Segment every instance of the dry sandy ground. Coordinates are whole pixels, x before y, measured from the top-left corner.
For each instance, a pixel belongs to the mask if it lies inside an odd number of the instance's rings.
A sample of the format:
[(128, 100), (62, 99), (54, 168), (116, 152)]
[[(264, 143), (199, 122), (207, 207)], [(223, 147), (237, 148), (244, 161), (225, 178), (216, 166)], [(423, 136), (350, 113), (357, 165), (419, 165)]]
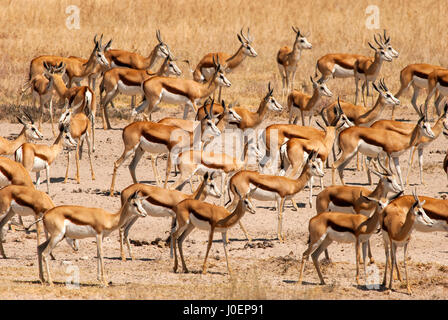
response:
[[(254, 201), (258, 209), (255, 215), (246, 214), (242, 219), (254, 241), (248, 245), (241, 230), (236, 225), (230, 232), (230, 261), (235, 277), (228, 277), (220, 235), (216, 235), (209, 259), (208, 274), (200, 274), (206, 247), (207, 232), (195, 230), (185, 242), (184, 250), (190, 274), (173, 273), (169, 250), (160, 239), (168, 237), (169, 219), (147, 217), (139, 220), (131, 231), (130, 239), (139, 240), (140, 246), (133, 245), (135, 260), (121, 261), (117, 231), (104, 241), (105, 268), (107, 277), (111, 284), (108, 288), (100, 288), (96, 279), (96, 239), (81, 240), (79, 252), (73, 252), (64, 240), (53, 250), (57, 261), (51, 261), (50, 266), (56, 285), (52, 287), (42, 286), (38, 280), (35, 231), (27, 235), (23, 232), (10, 230), (6, 233), (4, 246), (9, 259), (0, 259), (0, 299), (259, 299), (446, 299), (448, 295), (448, 243), (446, 235), (440, 232), (425, 234), (415, 232), (409, 246), (409, 261), (410, 279), (414, 292), (412, 296), (407, 295), (404, 282), (394, 281), (394, 290), (389, 296), (384, 289), (372, 290), (357, 286), (355, 281), (354, 246), (347, 244), (332, 244), (329, 248), (333, 264), (321, 266), (328, 285), (318, 286), (318, 278), (311, 261), (307, 265), (302, 286), (298, 284), (298, 260), (306, 248), (308, 221), (315, 213), (315, 209), (306, 206), (308, 190), (304, 190), (295, 198), (300, 207), (298, 212), (292, 211), (289, 202), (286, 208), (283, 227), (286, 235), (286, 243), (280, 243), (276, 238), (277, 221), (276, 212), (269, 209), (273, 204)], [(120, 156), (123, 149), (121, 130), (128, 122), (123, 121), (114, 123), (116, 129), (108, 131), (97, 130), (96, 151), (94, 155), (95, 181), (91, 181), (86, 152), (81, 164), (81, 185), (72, 179), (63, 184), (66, 160), (65, 154), (58, 157), (51, 169), (51, 196), (56, 204), (74, 204), (99, 207), (115, 212), (119, 209), (120, 202), (119, 197), (109, 197), (108, 192), (111, 180), (113, 162)], [(447, 193), (447, 178), (441, 167), (446, 148), (446, 140), (441, 135), (425, 152), (425, 175), (428, 186), (417, 186), (418, 194), (439, 198)], [(372, 237), (372, 248), (379, 274), (377, 283), (382, 280), (385, 257), (381, 237), (378, 233)], [(145, 182), (154, 183), (150, 162), (145, 156), (137, 168), (137, 177)], [(120, 191), (132, 182), (127, 166), (129, 159), (118, 171), (116, 190)], [(353, 161), (345, 174), (348, 183), (366, 184), (366, 173), (354, 171)], [(7, 136), (20, 131), (19, 124), (1, 123), (0, 136)], [(80, 288), (71, 288), (66, 286), (75, 268), (79, 269)], [(50, 144), (54, 140), (48, 123), (42, 128), (46, 138), (43, 143)], [(418, 171), (415, 167), (410, 179), (411, 186), (407, 190), (408, 194), (418, 180)], [(332, 173), (327, 169), (324, 185), (329, 185)], [(407, 153), (401, 157), (402, 169), (407, 163)], [(70, 178), (74, 177), (74, 160), (71, 165)], [(398, 254), (401, 268), (403, 254), (401, 249)], [(32, 218), (25, 218), (25, 224), (31, 223)], [(160, 170), (164, 169), (164, 161), (160, 161)], [(39, 188), (45, 191), (47, 187), (43, 183)], [(314, 195), (320, 192), (320, 188), (314, 188)], [(401, 112), (406, 110), (402, 105)], [(188, 192), (188, 186), (183, 190)]]

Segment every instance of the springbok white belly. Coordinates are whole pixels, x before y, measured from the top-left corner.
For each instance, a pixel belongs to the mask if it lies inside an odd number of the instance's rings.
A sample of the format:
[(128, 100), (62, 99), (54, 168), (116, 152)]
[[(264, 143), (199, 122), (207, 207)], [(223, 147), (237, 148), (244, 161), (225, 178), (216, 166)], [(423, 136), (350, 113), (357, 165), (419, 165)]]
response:
[(162, 89), (161, 96), (161, 101), (168, 103), (175, 104), (184, 104), (191, 103), (190, 99), (183, 95), (177, 94), (172, 93), (164, 89)]
[(414, 85), (420, 88), (428, 89), (428, 83), (427, 79), (418, 77), (414, 75), (412, 79), (413, 79), (413, 81)]
[(354, 72), (352, 69), (348, 69), (344, 68), (337, 64), (335, 64), (333, 70), (333, 76), (336, 77), (341, 78), (352, 77), (354, 76)]
[(440, 91), (438, 92), (444, 96), (447, 96), (448, 94), (448, 87), (442, 86), (438, 83), (437, 82), (436, 88)]
[[(30, 171), (35, 172), (39, 172), (45, 169), (47, 165), (47, 162), (44, 160), (38, 157), (34, 157), (34, 161), (32, 170)], [(22, 157), (23, 152), (22, 147), (21, 147), (17, 149), (15, 154), (17, 162), (22, 163), (23, 155)]]
[[(190, 222), (197, 228), (201, 230), (211, 231), (210, 230), (211, 226), (209, 222), (197, 218), (192, 214), (190, 214), (189, 219), (190, 217)], [(222, 232), (227, 230), (228, 229), (220, 228), (216, 228), (215, 227), (214, 232)]]
[(143, 208), (144, 208), (148, 215), (155, 217), (171, 217), (175, 215), (174, 211), (168, 208), (161, 206), (153, 204), (146, 200), (143, 200), (142, 203)]
[(19, 204), (13, 200), (11, 203), (11, 205), (10, 209), (11, 209), (17, 214), (21, 216), (26, 216), (35, 215), (35, 213), (33, 209), (29, 207), (25, 206)]
[(161, 143), (157, 143), (149, 141), (144, 137), (142, 136), (140, 139), (140, 145), (143, 150), (150, 153), (168, 153), (169, 151), (166, 145)]
[(250, 184), (250, 197), (257, 200), (264, 201), (274, 201), (278, 199), (279, 197), (278, 193), (275, 192), (262, 189)]
[(143, 90), (142, 90), (141, 86), (130, 86), (125, 84), (120, 80), (119, 79), (117, 86), (118, 91), (123, 94), (128, 95), (136, 95), (143, 94)]
[(330, 238), (332, 240), (337, 242), (346, 243), (352, 243), (356, 241), (356, 239), (353, 233), (349, 232), (338, 232), (334, 230), (330, 227), (328, 227), (327, 234)]
[(95, 237), (97, 233), (96, 232), (94, 228), (89, 225), (78, 225), (68, 220), (64, 220), (65, 232), (65, 236), (74, 239), (81, 239), (89, 237)]
[(369, 144), (362, 140), (360, 140), (358, 144), (358, 151), (362, 153), (367, 156), (372, 157), (377, 157), (377, 155), (383, 152), (383, 151), (382, 147)]

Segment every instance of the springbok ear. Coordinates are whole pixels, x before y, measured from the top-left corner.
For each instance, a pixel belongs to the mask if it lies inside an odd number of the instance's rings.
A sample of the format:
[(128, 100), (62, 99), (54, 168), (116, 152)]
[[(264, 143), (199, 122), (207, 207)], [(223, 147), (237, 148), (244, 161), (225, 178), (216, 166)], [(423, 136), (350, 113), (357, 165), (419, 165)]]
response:
[(107, 51), (111, 45), (112, 41), (112, 40), (111, 38), (104, 48), (103, 52), (104, 51)]

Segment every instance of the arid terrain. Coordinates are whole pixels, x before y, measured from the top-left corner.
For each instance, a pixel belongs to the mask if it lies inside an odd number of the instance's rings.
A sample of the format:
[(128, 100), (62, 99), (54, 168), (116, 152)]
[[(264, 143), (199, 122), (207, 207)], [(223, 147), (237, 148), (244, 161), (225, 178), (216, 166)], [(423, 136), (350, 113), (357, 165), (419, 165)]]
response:
[[(378, 30), (369, 30), (365, 27), (366, 9), (370, 2), (328, 1), (323, 2), (288, 1), (224, 2), (195, 0), (191, 1), (137, 1), (128, 7), (126, 2), (114, 1), (95, 2), (91, 1), (48, 1), (46, 5), (25, 1), (0, 1), (3, 17), (0, 22), (0, 136), (14, 138), (22, 128), (15, 118), (23, 108), (36, 117), (37, 111), (32, 108), (29, 92), (25, 95), (20, 107), (16, 105), (20, 89), (27, 77), (31, 58), (44, 54), (72, 55), (87, 57), (93, 49), (93, 35), (103, 33), (106, 40), (113, 38), (112, 47), (136, 51), (146, 56), (156, 43), (155, 30), (160, 28), (164, 39), (179, 58), (191, 59), (193, 69), (204, 54), (213, 50), (234, 52), (239, 44), (236, 35), (242, 27), (250, 27), (258, 57), (245, 59), (241, 67), (228, 77), (233, 86), (222, 93), (227, 102), (235, 101), (254, 110), (264, 95), (270, 80), (275, 88), (274, 95), (279, 98), (281, 91), (281, 83), (274, 57), (281, 46), (292, 44), (295, 37), (290, 25), (296, 25), (305, 32), (311, 31), (309, 39), (314, 49), (302, 53), (294, 87), (309, 93), (312, 87), (308, 77), (314, 73), (316, 59), (329, 52), (350, 52), (370, 55), (374, 52), (367, 45), (375, 33), (387, 29), (394, 47), (400, 54), (399, 58), (382, 66), (381, 75), (393, 93), (399, 89), (399, 72), (406, 64), (421, 62), (447, 66), (445, 48), (447, 23), (441, 1), (378, 1), (381, 22)], [(307, 263), (303, 284), (298, 284), (298, 266), (308, 238), (308, 221), (316, 212), (308, 204), (308, 188), (304, 189), (295, 199), (299, 205), (299, 212), (293, 211), (290, 203), (286, 203), (283, 226), (287, 240), (282, 244), (276, 239), (277, 212), (273, 210), (274, 203), (254, 201), (257, 210), (255, 215), (245, 214), (243, 221), (254, 242), (248, 243), (239, 227), (230, 230), (229, 260), (235, 276), (229, 277), (220, 235), (216, 234), (209, 258), (208, 274), (201, 274), (208, 233), (196, 229), (185, 241), (183, 248), (190, 274), (174, 273), (168, 246), (163, 242), (168, 236), (170, 219), (148, 217), (139, 219), (130, 232), (135, 260), (121, 261), (117, 230), (103, 242), (106, 275), (111, 284), (106, 288), (99, 288), (97, 278), (96, 242), (94, 238), (81, 240), (79, 252), (74, 252), (64, 240), (54, 250), (55, 260), (49, 261), (55, 287), (41, 286), (38, 275), (35, 228), (28, 234), (21, 230), (5, 232), (5, 249), (8, 259), (0, 259), (0, 299), (369, 299), (446, 299), (448, 295), (448, 241), (446, 233), (413, 233), (408, 249), (408, 268), (413, 294), (408, 296), (404, 281), (394, 281), (394, 292), (389, 294), (382, 288), (370, 290), (355, 283), (355, 245), (334, 243), (328, 248), (333, 262), (321, 266), (327, 285), (321, 286), (311, 260)], [(96, 127), (96, 150), (93, 157), (96, 180), (91, 180), (86, 151), (81, 162), (81, 184), (74, 181), (74, 156), (70, 165), (70, 180), (64, 185), (66, 154), (61, 154), (51, 167), (50, 195), (56, 204), (73, 204), (103, 208), (112, 212), (119, 211), (120, 198), (108, 196), (114, 163), (123, 151), (122, 128), (130, 122), (129, 96), (116, 99), (118, 108), (112, 111), (114, 130), (103, 131), (99, 112)], [(416, 157), (406, 191), (409, 195), (415, 186), (419, 195), (441, 198), (448, 194), (447, 177), (441, 166), (447, 150), (447, 139), (441, 135), (424, 152), (424, 172), (426, 185), (420, 185)], [(376, 285), (382, 281), (385, 258), (381, 234), (376, 234), (370, 239), (377, 269), (372, 268)], [(328, 81), (333, 98), (354, 99), (353, 79)], [(416, 122), (418, 118), (410, 104), (411, 90), (401, 98), (396, 113), (398, 119)], [(72, 4), (79, 5), (81, 18), (79, 31), (65, 28), (65, 8)], [(347, 184), (367, 185), (366, 173), (356, 171), (353, 160), (344, 172)], [(136, 170), (139, 181), (155, 184), (150, 162), (145, 154)], [(116, 190), (120, 191), (132, 183), (127, 160), (118, 171)], [(154, 114), (154, 121), (166, 116), (182, 117), (181, 107), (163, 107)], [(286, 111), (280, 115), (270, 112), (261, 129), (272, 123), (287, 123)], [(49, 123), (45, 122), (42, 128), (45, 139), (38, 143), (51, 144), (54, 140)], [(80, 286), (76, 289), (66, 285), (78, 270)], [(407, 152), (400, 157), (402, 172), (406, 172), (409, 157)], [(331, 184), (331, 170), (325, 169), (324, 186)], [(404, 278), (403, 252), (400, 248), (397, 257)], [(159, 160), (159, 172), (165, 172), (165, 161)], [(44, 172), (39, 190), (46, 191)], [(192, 78), (187, 68), (182, 65), (185, 78)], [(321, 190), (316, 182), (313, 192), (316, 196)], [(381, 117), (388, 119), (391, 113), (388, 108)], [(24, 219), (26, 226), (34, 220), (28, 217)], [(420, 95), (419, 103), (423, 103), (426, 93)], [(325, 98), (324, 105), (333, 100)], [(432, 107), (429, 115), (434, 119)], [(189, 192), (188, 184), (183, 191)]]

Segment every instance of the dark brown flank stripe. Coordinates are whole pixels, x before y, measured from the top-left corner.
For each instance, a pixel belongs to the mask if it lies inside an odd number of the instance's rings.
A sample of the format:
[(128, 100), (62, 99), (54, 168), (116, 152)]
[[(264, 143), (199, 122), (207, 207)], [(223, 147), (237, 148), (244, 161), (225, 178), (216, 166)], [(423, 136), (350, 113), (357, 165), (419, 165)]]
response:
[(6, 176), (9, 181), (12, 181), (12, 177), (13, 178), (11, 174), (9, 173), (11, 172), (9, 172), (2, 167), (0, 167), (0, 170), (3, 175)]
[(192, 214), (198, 219), (202, 221), (208, 222), (209, 220), (207, 219), (198, 212), (193, 209), (190, 209), (190, 213)]
[(166, 145), (166, 141), (148, 133), (147, 131), (143, 131), (142, 134), (146, 140), (157, 143)]
[(430, 210), (424, 207), (425, 212), (429, 218), (436, 220), (440, 220), (445, 221), (448, 223), (448, 217), (441, 215), (436, 212)]
[(30, 208), (34, 210), (34, 208), (33, 204), (26, 202), (21, 198), (19, 197), (15, 198), (14, 201), (18, 204), (22, 206), (25, 206)]
[(353, 69), (354, 67), (353, 65), (345, 63), (345, 61), (343, 60), (339, 60), (336, 62), (335, 63), (342, 67), (346, 69)]
[(448, 87), (448, 81), (446, 81), (442, 78), (440, 78), (442, 77), (438, 78), (438, 81), (441, 86)]
[(116, 66), (123, 67), (132, 68), (130, 67), (133, 67), (128, 64), (124, 62), (119, 61), (116, 57), (112, 57), (113, 61)]
[(272, 188), (268, 185), (266, 185), (262, 183), (255, 181), (253, 180), (255, 179), (250, 179), (249, 182), (258, 188), (269, 191), (278, 193), (277, 192), (277, 190), (273, 188)]
[(164, 203), (158, 201), (150, 196), (145, 199), (145, 200), (152, 204), (163, 207), (167, 208), (171, 208), (171, 206), (168, 206)]
[(363, 68), (362, 70), (358, 64), (357, 68), (357, 72), (360, 73), (364, 73)]
[(428, 79), (429, 75), (429, 74), (418, 71), (414, 71), (414, 75), (420, 78), (427, 79)]
[(328, 226), (332, 228), (334, 231), (339, 232), (349, 232), (353, 234), (354, 234), (353, 230), (349, 228), (342, 226), (339, 225), (330, 220), (328, 220)]
[(330, 199), (333, 204), (340, 207), (351, 207), (353, 204), (350, 202), (344, 200), (346, 199), (342, 199), (336, 196), (334, 196), (330, 195)]
[(180, 90), (175, 87), (169, 85), (165, 83), (163, 83), (162, 86), (162, 88), (170, 92), (170, 93), (179, 95), (186, 96), (187, 98), (191, 98), (189, 96), (185, 95), (185, 93), (184, 92)]
[(121, 80), (125, 85), (130, 86), (135, 86), (139, 87), (141, 86), (141, 82), (131, 80), (125, 77), (124, 75), (120, 74), (119, 75), (119, 80)]
[(84, 223), (84, 222), (70, 215), (64, 215), (64, 218), (77, 225), (82, 225), (80, 226), (88, 225), (88, 223)]

